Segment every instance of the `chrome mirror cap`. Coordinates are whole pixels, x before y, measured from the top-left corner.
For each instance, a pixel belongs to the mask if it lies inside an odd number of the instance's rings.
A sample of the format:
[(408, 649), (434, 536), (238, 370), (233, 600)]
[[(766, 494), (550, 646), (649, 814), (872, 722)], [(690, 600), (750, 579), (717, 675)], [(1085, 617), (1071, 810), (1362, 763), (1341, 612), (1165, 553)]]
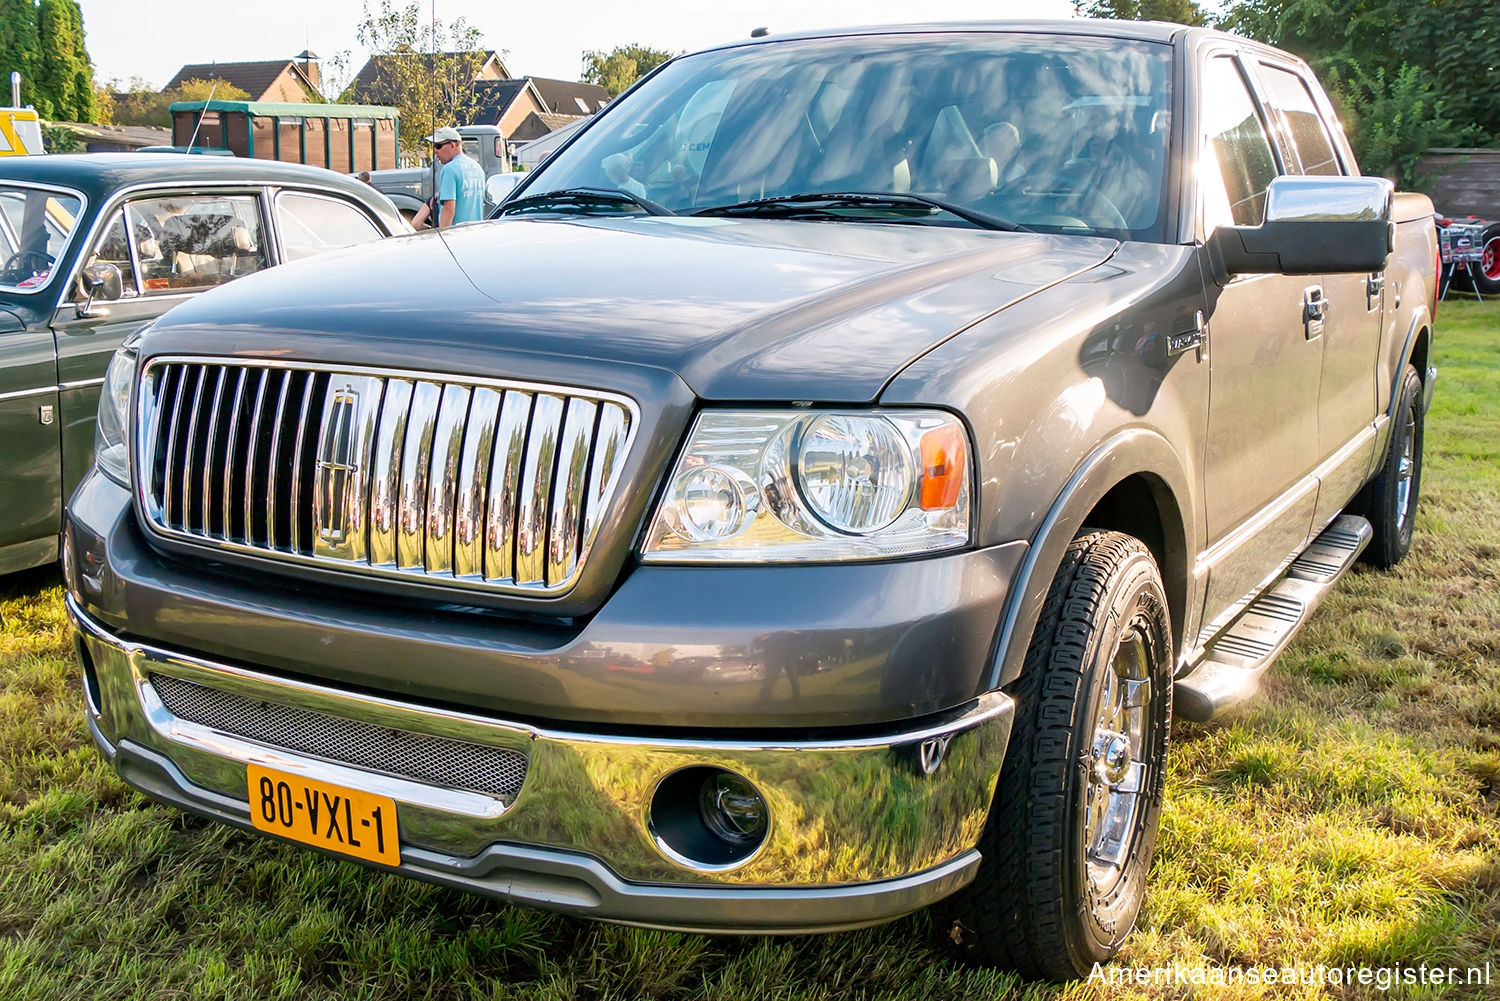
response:
[(1309, 176), (1279, 176), (1272, 181), (1267, 192), (1265, 215), (1265, 223), (1374, 222), (1388, 223), (1392, 217), (1394, 186), (1390, 180), (1380, 177)]

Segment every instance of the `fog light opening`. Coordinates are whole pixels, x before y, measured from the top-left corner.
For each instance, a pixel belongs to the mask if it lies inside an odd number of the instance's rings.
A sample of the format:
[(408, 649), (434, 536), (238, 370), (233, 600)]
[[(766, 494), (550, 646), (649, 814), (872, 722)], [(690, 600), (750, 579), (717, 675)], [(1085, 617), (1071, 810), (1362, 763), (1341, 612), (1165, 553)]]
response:
[(671, 773), (658, 784), (650, 806), (649, 827), (655, 844), (668, 858), (690, 869), (720, 872), (746, 863), (765, 842), (770, 828), (769, 808), (763, 796), (748, 779), (726, 770), (707, 766), (694, 766)]

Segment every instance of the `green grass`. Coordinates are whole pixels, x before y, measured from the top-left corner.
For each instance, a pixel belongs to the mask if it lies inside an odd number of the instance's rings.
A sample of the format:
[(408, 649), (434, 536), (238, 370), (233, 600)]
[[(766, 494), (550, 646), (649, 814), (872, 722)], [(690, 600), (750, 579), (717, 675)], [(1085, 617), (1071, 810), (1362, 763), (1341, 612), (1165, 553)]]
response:
[[(218, 827), (148, 803), (113, 777), (88, 742), (56, 573), (47, 570), (0, 582), (0, 999), (136, 998), (351, 999), (806, 999), (1500, 997), (1500, 979), (1489, 988), (1224, 988), (1025, 985), (1006, 974), (962, 968), (932, 949), (927, 918), (919, 916), (878, 929), (823, 937), (741, 939), (656, 933), (570, 920), (399, 879)], [(1500, 304), (1449, 303), (1440, 308), (1436, 362), (1442, 374), (1428, 426), (1426, 479), (1415, 551), (1394, 573), (1357, 572), (1345, 580), (1267, 678), (1265, 697), (1220, 725), (1178, 727), (1152, 891), (1121, 965), (1491, 964), (1500, 978)]]

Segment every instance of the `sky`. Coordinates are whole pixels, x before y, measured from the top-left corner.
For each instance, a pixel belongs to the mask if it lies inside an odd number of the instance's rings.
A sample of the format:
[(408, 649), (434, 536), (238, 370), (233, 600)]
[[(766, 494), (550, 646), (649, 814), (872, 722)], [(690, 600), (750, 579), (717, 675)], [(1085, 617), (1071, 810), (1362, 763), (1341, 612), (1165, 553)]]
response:
[[(635, 43), (676, 51), (690, 51), (746, 37), (753, 28), (767, 26), (773, 33), (814, 28), (931, 21), (1072, 16), (1072, 0), (802, 0), (716, 4), (713, 0), (562, 0), (497, 3), (493, 0), (420, 0), (424, 16), (430, 17), (435, 3), (437, 18), (446, 23), (462, 17), (481, 31), (486, 46), (507, 51), (506, 64), (513, 74), (568, 79), (579, 77), (582, 51)], [(365, 54), (358, 49), (354, 33), (365, 6), (363, 0), (234, 0), (222, 4), (211, 0), (80, 0), (88, 48), (98, 81), (141, 77), (158, 89), (185, 63), (288, 59), (309, 47), (324, 59), (347, 50), (354, 71), (363, 63)]]

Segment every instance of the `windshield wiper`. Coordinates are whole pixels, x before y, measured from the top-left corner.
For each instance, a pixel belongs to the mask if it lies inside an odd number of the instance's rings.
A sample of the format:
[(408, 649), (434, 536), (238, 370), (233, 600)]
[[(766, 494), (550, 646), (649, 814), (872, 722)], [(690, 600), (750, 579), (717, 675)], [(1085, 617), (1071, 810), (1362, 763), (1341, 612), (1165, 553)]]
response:
[[(710, 207), (694, 211), (692, 215), (756, 215), (776, 217), (818, 216), (829, 210), (866, 207), (875, 208), (924, 208), (927, 215), (937, 211), (945, 212), (980, 228), (1005, 231), (1029, 231), (1026, 227), (994, 216), (924, 195), (887, 192), (826, 192), (776, 196)], [(852, 218), (848, 216), (833, 216), (833, 218)]]
[(651, 200), (621, 189), (589, 187), (575, 187), (561, 189), (523, 197), (504, 204), (496, 210), (494, 217), (498, 217), (530, 210), (554, 207), (583, 207), (591, 205), (628, 205), (636, 207), (653, 216), (676, 215), (673, 211)]

